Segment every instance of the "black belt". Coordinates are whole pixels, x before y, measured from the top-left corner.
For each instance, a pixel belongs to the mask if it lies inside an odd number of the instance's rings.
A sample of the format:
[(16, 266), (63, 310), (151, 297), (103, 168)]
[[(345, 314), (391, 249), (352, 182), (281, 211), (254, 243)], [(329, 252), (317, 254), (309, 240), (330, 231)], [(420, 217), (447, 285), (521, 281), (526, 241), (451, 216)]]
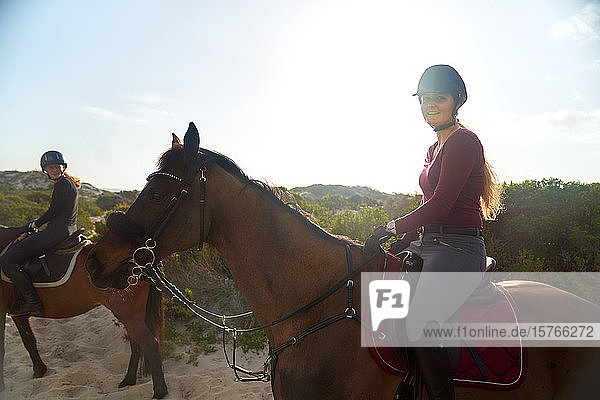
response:
[(455, 227), (433, 226), (423, 226), (418, 229), (418, 232), (424, 234), (428, 233), (451, 234), (456, 234), (474, 236), (482, 236), (482, 228), (469, 228)]

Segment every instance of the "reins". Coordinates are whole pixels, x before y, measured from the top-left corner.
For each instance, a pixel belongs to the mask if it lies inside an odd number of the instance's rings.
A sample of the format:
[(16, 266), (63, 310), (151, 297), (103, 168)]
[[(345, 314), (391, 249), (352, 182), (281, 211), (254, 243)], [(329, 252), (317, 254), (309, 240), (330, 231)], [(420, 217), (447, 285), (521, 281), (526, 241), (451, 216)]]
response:
[[(227, 325), (227, 320), (232, 320), (252, 315), (252, 311), (233, 315), (225, 315), (214, 313), (199, 306), (194, 302), (186, 298), (178, 287), (166, 279), (162, 269), (162, 262), (154, 263), (149, 263), (143, 266), (136, 266), (140, 272), (138, 278), (150, 283), (155, 288), (176, 300), (196, 316), (215, 328), (222, 330), (222, 347), (227, 364), (234, 372), (236, 381), (262, 381), (267, 382), (271, 380), (274, 373), (274, 366), (279, 355), (284, 350), (306, 337), (336, 322), (346, 319), (352, 319), (362, 323), (353, 306), (353, 295), (354, 277), (368, 266), (378, 254), (373, 255), (356, 269), (352, 270), (352, 259), (348, 244), (346, 249), (349, 262), (348, 267), (348, 274), (341, 279), (325, 293), (303, 306), (281, 318), (261, 326), (250, 328), (238, 328)], [(269, 347), (269, 355), (263, 365), (263, 370), (259, 372), (254, 372), (238, 366), (236, 361), (237, 335), (262, 330), (279, 324), (294, 317), (320, 303), (344, 286), (348, 287), (348, 303), (344, 311), (314, 325), (297, 335), (291, 337), (288, 341), (273, 349)], [(231, 361), (226, 348), (226, 334), (232, 334), (232, 356)], [(215, 322), (203, 314), (219, 319), (221, 323)], [(245, 374), (250, 377), (241, 377), (239, 373)]]
[[(201, 172), (200, 185), (200, 205), (201, 221), (200, 236), (198, 248), (201, 249), (204, 241), (204, 220), (206, 197), (206, 161), (202, 162), (199, 154), (185, 180), (172, 174), (160, 171), (149, 174), (148, 181), (157, 176), (164, 176), (182, 183), (182, 187), (178, 196), (172, 198), (164, 215), (145, 234), (144, 244), (133, 251), (132, 261), (135, 265), (127, 281), (129, 285), (136, 285), (141, 279), (151, 284), (155, 289), (163, 292), (180, 303), (196, 316), (216, 328), (222, 330), (222, 345), (227, 364), (233, 370), (236, 381), (261, 381), (266, 382), (273, 381), (277, 359), (281, 352), (306, 337), (332, 324), (345, 319), (352, 319), (362, 324), (362, 322), (354, 307), (353, 298), (354, 278), (372, 262), (380, 253), (375, 253), (362, 263), (357, 269), (353, 269), (353, 261), (350, 246), (346, 243), (345, 248), (348, 273), (328, 290), (310, 302), (283, 317), (261, 326), (250, 328), (240, 328), (227, 326), (227, 320), (232, 320), (252, 315), (251, 311), (233, 315), (222, 315), (208, 311), (187, 298), (176, 285), (167, 280), (162, 270), (162, 261), (156, 262), (156, 257), (154, 251), (157, 245), (156, 239), (177, 209), (187, 196), (192, 183), (197, 173)], [(347, 306), (344, 311), (328, 318), (314, 325), (297, 335), (291, 337), (288, 341), (273, 349), (269, 346), (269, 355), (263, 365), (263, 371), (255, 372), (238, 366), (236, 361), (237, 335), (262, 330), (277, 325), (294, 317), (320, 303), (344, 286), (347, 286)], [(232, 334), (232, 356), (231, 361), (226, 348), (226, 334)], [(145, 263), (139, 261), (139, 255), (145, 252), (149, 254), (150, 261)], [(205, 315), (218, 319), (220, 323), (215, 322)], [(242, 377), (240, 373), (247, 376)]]

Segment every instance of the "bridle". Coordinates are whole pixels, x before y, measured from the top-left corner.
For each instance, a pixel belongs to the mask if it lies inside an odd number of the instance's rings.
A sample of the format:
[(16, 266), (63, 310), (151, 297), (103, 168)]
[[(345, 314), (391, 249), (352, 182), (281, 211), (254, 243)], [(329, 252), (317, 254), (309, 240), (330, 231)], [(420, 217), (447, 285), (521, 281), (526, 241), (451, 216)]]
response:
[(199, 156), (203, 153), (199, 153), (185, 179), (183, 179), (171, 173), (160, 171), (153, 172), (146, 178), (149, 183), (154, 177), (163, 176), (176, 181), (180, 183), (179, 194), (172, 198), (161, 218), (155, 223), (151, 227), (145, 234), (146, 240), (150, 240), (153, 238), (157, 238), (166, 226), (177, 209), (185, 200), (195, 179), (196, 175), (200, 174), (199, 183), (200, 181), (200, 206), (201, 222), (198, 249), (201, 250), (204, 242), (204, 221), (206, 190), (206, 162)]
[[(200, 184), (200, 230), (198, 246), (198, 250), (202, 250), (204, 242), (205, 205), (206, 201), (206, 161), (203, 161), (201, 157), (202, 153), (199, 153), (185, 179), (164, 171), (157, 171), (150, 174), (146, 179), (148, 183), (155, 177), (163, 176), (176, 181), (180, 183), (179, 193), (171, 199), (162, 216), (145, 231), (143, 239), (138, 242), (144, 243), (133, 252), (132, 260), (135, 266), (132, 270), (131, 275), (126, 279), (129, 285), (136, 285), (143, 273), (143, 268), (148, 264), (154, 265), (156, 261), (156, 257), (154, 251), (157, 245), (157, 239), (172, 217), (179, 207), (185, 200), (195, 179), (196, 175), (200, 174), (199, 182)], [(145, 252), (148, 254), (151, 262), (143, 262), (141, 258)]]
[[(262, 326), (244, 329), (227, 326), (227, 321), (251, 315), (252, 311), (235, 315), (223, 315), (214, 313), (202, 308), (188, 298), (173, 284), (166, 279), (162, 269), (162, 261), (157, 262), (154, 250), (157, 245), (157, 239), (177, 209), (186, 199), (197, 174), (200, 174), (200, 204), (201, 226), (198, 249), (202, 249), (204, 241), (204, 231), (206, 196), (206, 166), (211, 160), (202, 160), (203, 153), (199, 153), (185, 179), (167, 172), (159, 171), (150, 174), (147, 179), (148, 183), (157, 176), (166, 177), (181, 183), (179, 194), (173, 197), (161, 217), (146, 231), (142, 240), (143, 244), (133, 251), (132, 261), (135, 265), (127, 281), (130, 286), (136, 285), (140, 279), (150, 283), (155, 289), (165, 293), (179, 302), (196, 316), (213, 326), (223, 331), (223, 349), (227, 364), (234, 372), (236, 381), (253, 381), (274, 382), (275, 367), (279, 354), (287, 348), (294, 345), (302, 339), (338, 321), (352, 319), (371, 329), (368, 325), (364, 324), (361, 320), (353, 306), (353, 290), (355, 277), (371, 263), (380, 253), (376, 253), (366, 259), (358, 268), (353, 269), (352, 253), (348, 244), (345, 245), (348, 273), (327, 291), (310, 302), (283, 317)], [(344, 286), (347, 288), (347, 306), (343, 312), (334, 315), (314, 325), (297, 335), (293, 336), (286, 342), (276, 348), (269, 347), (269, 356), (264, 362), (262, 371), (253, 372), (237, 365), (236, 360), (237, 334), (258, 331), (274, 326), (292, 318), (322, 302)], [(226, 334), (231, 334), (233, 348), (231, 361), (228, 355), (226, 347)], [(144, 262), (139, 258), (144, 251), (148, 253), (150, 262)], [(218, 319), (218, 323), (209, 318)], [(240, 373), (247, 376), (242, 377)]]

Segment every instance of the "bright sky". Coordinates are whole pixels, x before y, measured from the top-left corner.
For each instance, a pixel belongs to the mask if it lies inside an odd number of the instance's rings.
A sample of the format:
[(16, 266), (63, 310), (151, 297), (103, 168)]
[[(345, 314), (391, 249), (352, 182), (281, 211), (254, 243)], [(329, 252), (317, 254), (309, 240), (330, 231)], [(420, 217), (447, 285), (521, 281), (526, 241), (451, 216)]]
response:
[(567, 181), (600, 182), (600, 2), (585, 0), (363, 1), (341, 0), (185, 1), (1, 0), (0, 13), (0, 170), (30, 170), (39, 168), (39, 156), (48, 149), (62, 150), (69, 163), (69, 172), (101, 188), (140, 189), (159, 156), (170, 144), (172, 131), (182, 137), (189, 121), (194, 121), (201, 132), (201, 145), (231, 157), (252, 177), (289, 188), (317, 183), (367, 186), (390, 193), (411, 193), (418, 190), (417, 179), (427, 147), (436, 140), (432, 130), (423, 121), (417, 100), (411, 96), (425, 67), (439, 63), (452, 64), (465, 80), (469, 97), (458, 117), (479, 136), (502, 181), (556, 177)]

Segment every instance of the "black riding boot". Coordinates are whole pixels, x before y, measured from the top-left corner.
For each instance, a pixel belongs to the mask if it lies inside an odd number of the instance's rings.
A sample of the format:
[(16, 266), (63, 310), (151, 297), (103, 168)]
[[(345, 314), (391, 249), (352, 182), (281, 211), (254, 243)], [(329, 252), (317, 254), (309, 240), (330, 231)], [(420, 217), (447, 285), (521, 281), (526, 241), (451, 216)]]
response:
[(454, 389), (451, 364), (446, 349), (437, 347), (415, 347), (414, 349), (420, 371), (426, 386), (428, 396), (430, 400), (454, 400)]
[(10, 277), (13, 282), (15, 289), (22, 295), (23, 302), (15, 302), (9, 311), (10, 315), (14, 316), (33, 315), (41, 313), (43, 310), (43, 305), (33, 286), (29, 277), (20, 269), (12, 273)]

